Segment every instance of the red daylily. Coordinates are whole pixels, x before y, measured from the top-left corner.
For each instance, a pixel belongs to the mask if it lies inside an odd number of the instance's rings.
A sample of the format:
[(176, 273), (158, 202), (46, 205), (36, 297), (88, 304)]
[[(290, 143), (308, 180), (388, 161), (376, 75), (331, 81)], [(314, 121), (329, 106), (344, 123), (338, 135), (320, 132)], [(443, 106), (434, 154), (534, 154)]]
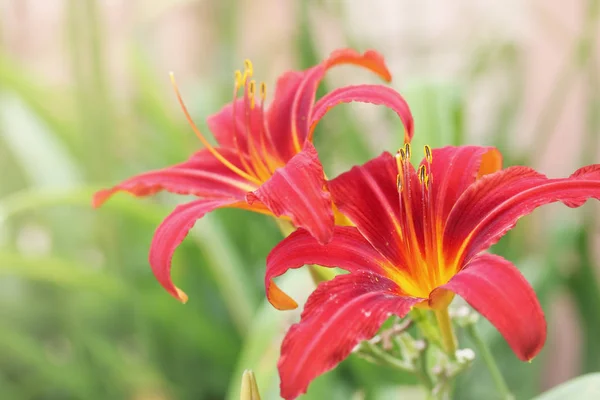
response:
[(372, 338), (389, 315), (405, 316), (412, 307), (426, 307), (438, 312), (445, 310), (455, 294), (461, 296), (497, 328), (520, 359), (529, 361), (539, 352), (546, 339), (546, 324), (543, 312), (533, 290), (514, 265), (501, 257), (483, 252), (514, 227), (518, 219), (544, 204), (560, 201), (570, 207), (579, 207), (589, 198), (600, 198), (600, 164), (584, 167), (565, 179), (550, 179), (530, 168), (518, 166), (501, 169), (501, 155), (495, 148), (471, 146), (442, 148), (432, 151), (426, 146), (426, 156), (417, 170), (409, 163), (411, 150), (408, 144), (394, 157), (387, 153), (332, 180), (328, 185), (335, 204), (356, 226), (336, 227), (332, 241), (322, 245), (300, 228), (274, 248), (268, 257), (265, 283), (269, 300), (277, 308), (284, 308), (291, 302), (283, 292), (273, 289), (272, 280), (289, 269), (311, 264), (342, 268), (350, 272), (320, 285), (308, 299), (299, 323), (291, 327), (282, 344), (279, 366), (282, 398), (291, 399), (304, 392), (312, 379), (337, 365), (362, 340)]
[[(288, 219), (297, 227), (302, 227), (316, 237), (318, 242), (325, 243), (332, 238), (334, 223), (331, 198), (327, 191), (323, 169), (312, 142), (312, 135), (316, 124), (330, 108), (340, 103), (356, 101), (384, 105), (396, 111), (405, 126), (405, 140), (411, 140), (413, 133), (413, 120), (407, 104), (401, 96), (391, 88), (379, 85), (361, 85), (344, 87), (333, 91), (315, 102), (317, 87), (327, 71), (336, 65), (353, 64), (368, 69), (387, 81), (392, 79), (381, 55), (371, 50), (361, 54), (349, 49), (335, 51), (321, 64), (304, 71), (289, 71), (278, 79), (274, 98), (269, 108), (265, 110), (266, 86), (260, 83), (257, 103), (257, 83), (252, 79), (253, 71), (252, 64), (247, 60), (244, 72), (236, 71), (234, 100), (215, 115), (208, 118), (207, 123), (219, 145), (213, 148), (194, 124), (175, 85), (177, 97), (189, 122), (205, 148), (195, 153), (185, 162), (166, 168), (137, 175), (112, 188), (96, 192), (93, 203), (97, 208), (116, 192), (124, 191), (136, 196), (148, 196), (163, 190), (175, 193), (199, 196), (197, 200), (177, 207), (157, 229), (152, 242), (149, 259), (154, 274), (163, 287), (173, 296), (184, 303), (188, 297), (172, 283), (170, 275), (172, 255), (197, 220), (217, 208), (236, 207)], [(238, 98), (237, 93), (243, 87), (243, 96)]]

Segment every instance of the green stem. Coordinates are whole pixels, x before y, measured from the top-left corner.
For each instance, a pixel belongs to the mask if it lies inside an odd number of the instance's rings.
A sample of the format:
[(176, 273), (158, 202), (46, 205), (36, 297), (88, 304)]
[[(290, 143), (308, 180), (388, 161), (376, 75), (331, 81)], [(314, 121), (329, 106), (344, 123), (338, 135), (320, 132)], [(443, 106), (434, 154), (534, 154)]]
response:
[(452, 323), (448, 311), (448, 306), (440, 310), (435, 310), (435, 314), (437, 319), (439, 328), (441, 333), (443, 346), (446, 352), (453, 361), (456, 357), (457, 341), (453, 330)]
[(430, 343), (434, 343), (439, 346), (441, 346), (441, 340), (438, 332), (435, 327), (431, 322), (426, 311), (424, 311), (418, 308), (413, 308), (410, 313), (410, 317), (415, 323), (423, 335)]
[(400, 360), (389, 354), (376, 345), (368, 341), (362, 343), (363, 348), (367, 351), (368, 355), (369, 354), (376, 357), (379, 361), (383, 362), (390, 366), (406, 372), (415, 373), (415, 369), (409, 364), (401, 360)]
[(498, 390), (504, 400), (514, 399), (502, 375), (490, 350), (475, 328), (475, 324), (468, 324), (466, 327), (466, 331), (475, 345), (487, 367)]
[(419, 379), (427, 389), (430, 394), (434, 386), (434, 382), (429, 374), (427, 362), (427, 358), (428, 346), (420, 353), (419, 358), (415, 361), (416, 365), (416, 374)]

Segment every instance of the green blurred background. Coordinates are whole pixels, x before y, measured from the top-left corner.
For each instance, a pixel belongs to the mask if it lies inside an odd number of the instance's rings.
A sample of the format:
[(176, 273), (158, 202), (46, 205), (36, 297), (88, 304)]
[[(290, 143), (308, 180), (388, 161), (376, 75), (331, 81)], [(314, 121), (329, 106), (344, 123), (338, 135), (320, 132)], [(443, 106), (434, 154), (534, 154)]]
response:
[[(242, 370), (254, 368), (264, 399), (278, 399), (276, 364), (281, 338), (298, 313), (279, 313), (265, 303), (262, 282), (265, 256), (281, 237), (273, 220), (238, 210), (221, 210), (201, 220), (174, 256), (173, 278), (191, 297), (185, 307), (173, 299), (156, 283), (146, 259), (154, 228), (183, 197), (164, 195), (142, 200), (119, 195), (98, 211), (90, 207), (92, 193), (132, 175), (185, 160), (200, 145), (183, 118), (169, 85), (168, 72), (174, 71), (183, 95), (199, 126), (207, 132), (204, 120), (231, 99), (234, 72), (247, 57), (253, 60), (257, 79), (266, 80), (272, 94), (276, 76), (286, 70), (310, 67), (337, 47), (374, 48), (385, 55), (395, 79), (392, 85), (407, 97), (416, 118), (416, 145), (492, 144), (504, 151), (506, 165), (527, 163), (552, 176), (565, 176), (581, 165), (599, 161), (600, 118), (598, 1), (518, 0), (505, 2), (464, 0), (449, 3), (409, 0), (283, 2), (278, 0), (0, 0), (0, 329), (0, 399), (129, 399), (134, 400), (235, 399)], [(492, 347), (517, 398), (523, 400), (572, 377), (600, 369), (600, 293), (598, 283), (598, 204), (589, 204), (576, 211), (552, 205), (524, 220), (493, 249), (518, 265), (534, 285), (550, 321), (547, 347), (531, 364), (521, 363), (486, 321), (480, 321), (483, 334)], [(402, 128), (392, 112), (371, 106), (347, 105), (332, 111), (319, 126), (316, 141), (329, 176), (401, 144)], [(420, 399), (414, 380), (351, 357), (334, 371), (315, 380), (306, 399)], [(477, 364), (457, 384), (456, 399), (491, 399), (493, 386), (486, 370)], [(346, 67), (331, 72), (320, 92), (344, 84), (375, 81), (369, 74)], [(302, 299), (313, 287), (305, 270), (286, 275), (282, 285)]]

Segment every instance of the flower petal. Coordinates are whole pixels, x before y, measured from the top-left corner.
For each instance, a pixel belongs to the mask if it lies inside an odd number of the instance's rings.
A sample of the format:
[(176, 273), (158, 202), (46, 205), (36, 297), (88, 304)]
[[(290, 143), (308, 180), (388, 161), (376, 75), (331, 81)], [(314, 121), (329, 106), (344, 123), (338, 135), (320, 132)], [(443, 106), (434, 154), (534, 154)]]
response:
[(268, 257), (265, 278), (265, 286), (267, 297), (274, 307), (281, 310), (297, 308), (296, 302), (278, 288), (272, 279), (283, 274), (288, 270), (301, 267), (307, 264), (316, 264), (327, 267), (338, 267), (351, 272), (368, 271), (385, 276), (385, 267), (392, 268), (384, 257), (372, 247), (369, 243), (358, 231), (355, 227), (335, 227), (334, 235), (332, 241), (324, 245), (318, 243), (316, 239), (303, 229), (298, 229), (276, 246), (270, 253)]
[(367, 51), (362, 54), (350, 49), (343, 49), (332, 52), (329, 57), (320, 64), (304, 71), (291, 71), (281, 76), (277, 83), (275, 96), (267, 113), (269, 131), (282, 160), (287, 160), (300, 150), (308, 134), (309, 121), (312, 108), (315, 100), (317, 87), (327, 71), (334, 66), (349, 64), (360, 66), (372, 71), (387, 81), (391, 80), (391, 76), (383, 58), (380, 54), (374, 51)]
[(266, 206), (276, 216), (289, 216), (295, 226), (304, 228), (312, 234), (320, 243), (325, 243), (332, 239), (334, 224), (334, 219), (330, 195), (325, 189), (326, 183), (322, 166), (315, 148), (311, 143), (307, 142), (301, 152), (297, 154), (282, 168), (277, 169), (271, 178), (255, 191), (247, 194), (246, 198), (249, 204), (258, 200)]
[(352, 349), (361, 341), (373, 337), (385, 320), (393, 314), (403, 317), (409, 312), (413, 305), (423, 299), (396, 296), (397, 287), (395, 283), (382, 276), (364, 271), (345, 275), (341, 275), (330, 281), (322, 283), (309, 298), (305, 306), (300, 322), (292, 326), (283, 341), (278, 366), (281, 382), (281, 395), (285, 400), (294, 399), (306, 391), (307, 387), (314, 378), (333, 368), (351, 353)]
[[(208, 150), (204, 149), (194, 154), (188, 161), (162, 169), (143, 173), (130, 178), (111, 188), (98, 191), (93, 197), (93, 207), (99, 207), (114, 194), (120, 191), (124, 191), (136, 196), (148, 196), (164, 190), (174, 193), (210, 197), (236, 197), (243, 201), (246, 192), (253, 190), (257, 187), (234, 173), (214, 157)], [(218, 149), (221, 154), (237, 166), (236, 156), (231, 150)]]
[(329, 181), (329, 188), (335, 204), (343, 214), (348, 217), (371, 244), (375, 248), (394, 265), (405, 265), (406, 258), (403, 252), (404, 246), (401, 241), (399, 195), (396, 185), (397, 167), (394, 159), (388, 152), (383, 154), (361, 166), (354, 167), (349, 171)]
[(187, 295), (179, 289), (172, 283), (170, 273), (172, 256), (177, 246), (181, 243), (195, 223), (207, 213), (222, 207), (234, 206), (240, 200), (233, 198), (219, 199), (202, 199), (178, 206), (159, 226), (154, 235), (150, 249), (149, 256), (149, 260), (153, 273), (161, 285), (174, 297), (184, 303), (187, 301)]
[(314, 107), (309, 125), (308, 140), (312, 140), (312, 135), (317, 124), (330, 109), (342, 103), (357, 102), (368, 103), (378, 105), (383, 105), (391, 109), (400, 117), (405, 129), (405, 133), (404, 142), (410, 142), (414, 133), (414, 121), (409, 107), (405, 99), (397, 92), (393, 89), (389, 87), (381, 85), (356, 85), (354, 86), (348, 86), (337, 89), (327, 94), (317, 101)]
[(513, 167), (485, 176), (470, 186), (458, 200), (449, 215), (445, 230), (444, 247), (448, 257), (452, 258), (459, 263), (466, 262), (474, 255), (488, 248), (495, 243), (508, 231), (514, 227), (519, 218), (530, 213), (538, 207), (550, 203), (560, 201), (571, 207), (578, 207), (590, 198), (600, 199), (600, 164), (579, 169), (571, 177), (563, 179), (549, 179), (530, 168), (524, 167)]
[[(442, 229), (453, 205), (464, 191), (477, 179), (486, 174), (498, 171), (502, 165), (502, 156), (496, 148), (475, 146), (450, 146), (432, 150), (432, 156), (431, 171), (433, 184), (431, 185), (432, 201), (435, 212), (436, 219)], [(426, 160), (422, 160), (421, 165), (426, 164)]]
[(461, 296), (474, 308), (494, 325), (504, 337), (517, 356), (524, 361), (528, 361), (534, 358), (544, 345), (546, 338), (546, 323), (542, 309), (532, 288), (515, 266), (500, 256), (488, 254), (483, 254), (472, 259), (466, 267), (459, 272), (446, 284), (435, 290), (449, 290)]

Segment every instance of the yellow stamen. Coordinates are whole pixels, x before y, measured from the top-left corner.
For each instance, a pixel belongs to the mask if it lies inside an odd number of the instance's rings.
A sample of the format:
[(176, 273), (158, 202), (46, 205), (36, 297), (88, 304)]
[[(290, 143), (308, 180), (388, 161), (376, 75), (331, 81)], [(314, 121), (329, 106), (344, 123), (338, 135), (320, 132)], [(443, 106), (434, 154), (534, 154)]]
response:
[(418, 178), (421, 184), (426, 184), (427, 176), (426, 171), (426, 167), (425, 165), (421, 165), (419, 168), (418, 173)]
[(247, 58), (244, 62), (244, 71), (242, 79), (242, 86), (246, 84), (247, 79), (252, 77), (253, 75), (253, 66), (252, 62), (248, 59)]
[(267, 87), (265, 82), (261, 82), (260, 85), (259, 90), (259, 94), (261, 101), (265, 102), (267, 94)]
[(234, 165), (219, 153), (207, 140), (202, 134), (193, 121), (181, 96), (173, 74), (171, 71), (170, 76), (171, 82), (179, 103), (187, 120), (198, 138), (214, 157), (233, 172), (242, 177), (258, 185), (262, 182)]
[(255, 80), (251, 80), (249, 84), (248, 91), (248, 97), (250, 101), (250, 108), (253, 109), (254, 109), (255, 105), (255, 96), (256, 86), (256, 82)]
[(428, 163), (431, 164), (432, 162), (432, 153), (431, 149), (429, 145), (425, 145), (424, 148), (425, 157)]
[(411, 146), (409, 142), (405, 143), (404, 150), (406, 157), (406, 161), (410, 161), (411, 155)]
[(243, 80), (242, 74), (240, 70), (236, 70), (234, 73), (234, 79), (235, 89), (235, 93), (237, 93), (237, 92), (242, 85), (243, 87), (243, 83), (242, 78)]

